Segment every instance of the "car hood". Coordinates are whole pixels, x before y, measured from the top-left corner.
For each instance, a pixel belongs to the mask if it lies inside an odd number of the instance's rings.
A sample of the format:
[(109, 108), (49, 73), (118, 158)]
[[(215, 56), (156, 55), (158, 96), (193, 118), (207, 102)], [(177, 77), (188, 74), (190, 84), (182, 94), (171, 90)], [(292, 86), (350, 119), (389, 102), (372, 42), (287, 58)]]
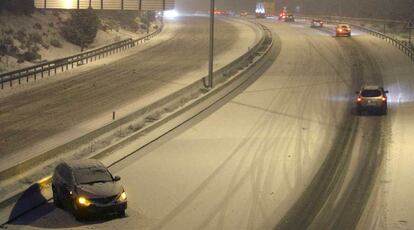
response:
[(123, 190), (123, 186), (116, 182), (107, 182), (105, 183), (96, 183), (89, 185), (78, 185), (77, 187), (77, 191), (78, 195), (86, 196), (87, 197), (92, 199), (95, 198), (103, 198), (113, 196), (120, 194)]

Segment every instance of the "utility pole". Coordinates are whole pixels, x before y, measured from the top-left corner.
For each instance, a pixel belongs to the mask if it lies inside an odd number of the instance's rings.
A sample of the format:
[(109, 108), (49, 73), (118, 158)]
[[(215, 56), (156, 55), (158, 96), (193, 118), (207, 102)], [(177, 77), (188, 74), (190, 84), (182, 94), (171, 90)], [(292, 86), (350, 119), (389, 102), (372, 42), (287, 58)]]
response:
[(408, 21), (408, 26), (407, 26), (409, 34), (409, 42), (408, 42), (410, 49), (412, 49), (411, 36), (411, 32), (413, 28), (414, 30), (414, 25), (412, 21)]
[(204, 78), (204, 86), (209, 89), (213, 88), (214, 87), (213, 84), (214, 58), (214, 20), (215, 14), (214, 16), (215, 4), (215, 0), (210, 0), (210, 25), (209, 44), (209, 64), (208, 75), (207, 84)]

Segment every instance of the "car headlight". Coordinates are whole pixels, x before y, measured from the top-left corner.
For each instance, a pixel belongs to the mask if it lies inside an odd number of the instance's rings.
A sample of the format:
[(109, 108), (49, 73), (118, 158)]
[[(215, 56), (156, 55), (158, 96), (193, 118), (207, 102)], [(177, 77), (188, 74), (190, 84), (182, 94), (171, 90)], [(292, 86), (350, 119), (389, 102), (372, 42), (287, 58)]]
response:
[(124, 190), (120, 195), (119, 194), (118, 201), (119, 201), (123, 202), (127, 200), (127, 196)]
[(80, 196), (77, 200), (80, 205), (85, 206), (86, 206), (86, 207), (91, 205), (91, 202), (86, 198), (81, 196), (81, 198)]

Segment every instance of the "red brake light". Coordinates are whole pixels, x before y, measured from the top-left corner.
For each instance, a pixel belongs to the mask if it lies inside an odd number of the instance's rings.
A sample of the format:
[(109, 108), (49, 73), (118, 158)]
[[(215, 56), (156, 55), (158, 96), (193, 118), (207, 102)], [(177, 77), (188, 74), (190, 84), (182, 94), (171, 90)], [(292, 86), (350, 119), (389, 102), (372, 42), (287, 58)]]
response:
[(387, 98), (383, 96), (382, 98), (382, 102), (383, 100), (384, 102), (388, 99)]

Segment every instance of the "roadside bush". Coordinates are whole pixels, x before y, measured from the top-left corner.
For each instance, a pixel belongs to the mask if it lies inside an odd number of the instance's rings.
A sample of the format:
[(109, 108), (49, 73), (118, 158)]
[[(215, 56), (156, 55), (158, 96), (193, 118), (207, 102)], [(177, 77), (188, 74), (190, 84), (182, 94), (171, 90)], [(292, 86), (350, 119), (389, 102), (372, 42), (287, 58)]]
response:
[(31, 62), (38, 59), (41, 59), (41, 55), (36, 52), (37, 51), (32, 50), (30, 51), (28, 51), (23, 54), (24, 60), (27, 61)]
[(12, 28), (8, 28), (4, 30), (5, 33), (9, 35), (15, 34), (14, 33), (14, 29)]
[(14, 38), (19, 41), (19, 42), (23, 44), (24, 43), (26, 42), (27, 36), (26, 32), (23, 30), (22, 29), (18, 30), (14, 35)]
[(52, 13), (53, 16), (58, 17), (59, 17), (59, 11), (55, 10), (53, 10)]
[(147, 25), (156, 20), (156, 15), (155, 11), (143, 11), (139, 16), (141, 20), (142, 23), (147, 24)]
[(62, 48), (62, 44), (61, 43), (58, 39), (54, 38), (53, 37), (50, 41), (50, 44), (55, 47), (58, 48)]
[(146, 29), (148, 28), (146, 24), (140, 24), (140, 28), (144, 30), (148, 30)]
[(42, 25), (39, 23), (35, 23), (33, 26), (34, 29), (38, 30), (42, 30)]
[(25, 58), (23, 54), (18, 54), (17, 57), (17, 63), (23, 63), (25, 60)]
[(72, 11), (71, 15), (71, 19), (64, 23), (64, 25), (62, 28), (62, 33), (66, 40), (81, 47), (82, 49), (93, 42), (97, 34), (100, 22), (98, 17), (92, 9), (86, 10), (78, 10)]
[(48, 26), (53, 28), (54, 27), (54, 23), (52, 22), (48, 24)]
[(14, 45), (14, 42), (12, 38), (8, 36), (1, 38), (0, 39), (0, 55), (2, 56), (6, 55), (10, 53), (14, 50), (17, 49)]
[(35, 33), (31, 33), (29, 36), (29, 41), (30, 43), (41, 44), (43, 42), (42, 35), (37, 32), (33, 32)]
[(43, 42), (41, 44), (43, 48), (47, 49), (51, 48), (50, 47), (47, 43)]

